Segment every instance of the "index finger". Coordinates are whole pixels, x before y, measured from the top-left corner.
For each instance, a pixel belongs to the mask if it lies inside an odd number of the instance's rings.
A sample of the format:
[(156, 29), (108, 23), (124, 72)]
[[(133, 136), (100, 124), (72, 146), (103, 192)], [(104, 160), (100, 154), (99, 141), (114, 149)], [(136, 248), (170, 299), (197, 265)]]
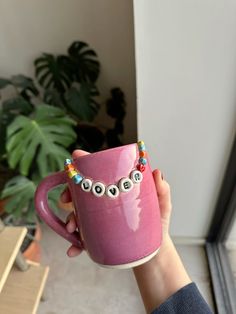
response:
[(83, 156), (90, 154), (89, 152), (83, 150), (77, 149), (73, 151), (72, 156), (73, 159)]

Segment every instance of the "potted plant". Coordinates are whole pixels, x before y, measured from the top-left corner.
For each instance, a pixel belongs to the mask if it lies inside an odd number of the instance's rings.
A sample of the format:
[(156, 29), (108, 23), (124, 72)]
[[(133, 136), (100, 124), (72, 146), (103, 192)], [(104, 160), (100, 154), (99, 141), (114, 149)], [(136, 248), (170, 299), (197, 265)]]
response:
[[(18, 173), (7, 182), (1, 193), (1, 199), (6, 199), (5, 212), (2, 217), (3, 221), (6, 225), (24, 225), (29, 229), (25, 240), (21, 248), (26, 258), (38, 260), (39, 256), (39, 247), (37, 242), (40, 238), (40, 231), (37, 217), (34, 208), (33, 200), (36, 187), (40, 180), (51, 172), (59, 170), (64, 160), (70, 153), (65, 149), (76, 140), (76, 134), (73, 128), (75, 121), (64, 114), (63, 110), (44, 104), (38, 104), (32, 111), (29, 116), (17, 115), (7, 128), (6, 137), (6, 148), (9, 167), (15, 169)], [(55, 208), (61, 190), (60, 188), (49, 194), (51, 206)]]
[[(45, 53), (34, 61), (36, 81), (24, 75), (14, 75), (10, 79), (0, 78), (0, 139), (1, 143), (0, 152), (0, 178), (4, 179), (0, 182), (0, 199), (4, 201), (4, 212), (2, 218), (7, 225), (26, 225), (29, 231), (21, 249), (27, 257), (26, 249), (33, 246), (38, 249), (36, 240), (40, 238), (39, 224), (34, 208), (33, 199), (36, 187), (40, 180), (52, 172), (60, 170), (64, 160), (74, 148), (79, 147), (93, 152), (104, 147), (114, 147), (122, 144), (123, 124), (126, 105), (123, 92), (118, 88), (111, 89), (111, 96), (106, 103), (106, 113), (114, 119), (114, 128), (110, 128), (97, 126), (94, 120), (101, 106), (97, 101), (98, 91), (96, 82), (100, 72), (100, 65), (95, 52), (86, 43), (77, 41), (68, 48), (68, 54), (56, 56)], [(49, 199), (52, 207), (56, 210), (60, 189), (50, 192)]]

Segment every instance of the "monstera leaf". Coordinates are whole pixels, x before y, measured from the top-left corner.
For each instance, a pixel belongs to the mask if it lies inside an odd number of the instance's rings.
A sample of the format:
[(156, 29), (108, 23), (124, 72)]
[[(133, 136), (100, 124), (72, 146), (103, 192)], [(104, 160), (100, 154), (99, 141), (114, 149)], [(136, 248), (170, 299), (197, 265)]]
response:
[(72, 74), (67, 70), (71, 65), (67, 65), (67, 57), (61, 56), (56, 57), (51, 54), (45, 53), (34, 61), (35, 67), (35, 74), (40, 85), (47, 89), (51, 89), (55, 88), (58, 92), (63, 93), (67, 88), (71, 86), (72, 78)]
[(81, 84), (80, 88), (73, 87), (65, 93), (65, 97), (67, 106), (70, 111), (77, 116), (80, 120), (85, 121), (92, 121), (96, 114), (97, 114), (99, 107), (98, 103), (95, 101), (94, 97), (98, 95), (98, 92), (95, 87), (91, 86), (90, 84), (84, 83), (85, 84)]
[(72, 63), (74, 68), (76, 81), (81, 82), (93, 82), (93, 83), (97, 80), (100, 70), (100, 65), (98, 61), (97, 56), (94, 50), (91, 49), (85, 42), (77, 41), (72, 43), (68, 50), (69, 57)]
[[(36, 180), (30, 179), (24, 176), (19, 175), (12, 178), (6, 183), (0, 195), (0, 199), (7, 199), (4, 208), (7, 213), (12, 215), (13, 219), (23, 218), (25, 222), (34, 222), (36, 213), (34, 206), (34, 195), (38, 184), (40, 180), (37, 178)], [(58, 186), (49, 192), (48, 196), (49, 206), (56, 212), (58, 208), (57, 206), (59, 197), (61, 193), (64, 188), (63, 186)]]
[(11, 98), (2, 102), (2, 107), (0, 110), (0, 143), (2, 143), (0, 146), (0, 155), (4, 155), (5, 151), (6, 133), (7, 127), (17, 115), (21, 114), (28, 115), (32, 112), (32, 105), (21, 96), (16, 96), (18, 97)]
[(5, 211), (10, 214), (11, 214), (16, 218), (22, 217), (23, 214), (22, 211), (25, 210), (25, 216), (29, 216), (32, 212), (34, 208), (33, 201), (34, 195), (36, 188), (36, 184), (29, 179), (23, 176), (16, 176), (8, 181), (5, 185), (4, 189), (1, 193), (1, 199), (7, 198), (7, 202), (5, 206)]
[(74, 120), (65, 116), (64, 112), (60, 109), (55, 107), (43, 104), (36, 107), (36, 109), (33, 117), (31, 118), (20, 115), (14, 119), (14, 121), (7, 127), (7, 142), (8, 162), (11, 168), (15, 169), (17, 166), (21, 174), (27, 176), (32, 167), (37, 167), (41, 178), (52, 172), (56, 171), (62, 167), (63, 161), (69, 154), (65, 148), (67, 147), (75, 141), (76, 137), (73, 127), (75, 124)]
[(27, 100), (29, 100), (31, 96), (36, 96), (40, 93), (39, 92), (34, 84), (33, 80), (31, 78), (24, 75), (19, 74), (19, 75), (12, 76), (11, 79), (0, 78), (0, 89), (4, 88), (9, 85), (11, 85), (15, 87), (19, 92), (21, 96)]
[(0, 89), (2, 89), (11, 84), (11, 81), (7, 79), (3, 78), (0, 78)]

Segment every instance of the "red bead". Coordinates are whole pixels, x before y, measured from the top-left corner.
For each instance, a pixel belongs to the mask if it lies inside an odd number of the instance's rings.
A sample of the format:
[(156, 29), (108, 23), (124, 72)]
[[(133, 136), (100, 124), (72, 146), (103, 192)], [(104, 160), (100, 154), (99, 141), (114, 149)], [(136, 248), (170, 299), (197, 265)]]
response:
[(144, 172), (145, 170), (145, 166), (141, 164), (139, 164), (138, 163), (137, 168), (140, 172)]

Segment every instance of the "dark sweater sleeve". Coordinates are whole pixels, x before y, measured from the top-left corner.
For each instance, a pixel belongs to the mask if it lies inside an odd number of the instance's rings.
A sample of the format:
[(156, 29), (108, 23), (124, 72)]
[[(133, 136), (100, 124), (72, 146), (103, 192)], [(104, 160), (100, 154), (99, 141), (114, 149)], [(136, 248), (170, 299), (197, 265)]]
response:
[(163, 303), (150, 314), (185, 314), (189, 313), (194, 314), (211, 314), (213, 313), (204, 299), (198, 289), (195, 283), (190, 283), (181, 289), (171, 296)]

